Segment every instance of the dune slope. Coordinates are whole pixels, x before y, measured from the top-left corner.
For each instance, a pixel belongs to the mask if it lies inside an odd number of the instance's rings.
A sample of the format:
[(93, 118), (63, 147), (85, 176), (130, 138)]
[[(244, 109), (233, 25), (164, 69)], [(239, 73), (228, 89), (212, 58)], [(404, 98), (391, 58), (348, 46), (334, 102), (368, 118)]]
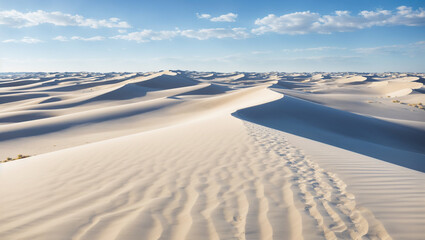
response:
[(177, 71), (163, 71), (150, 73), (45, 73), (0, 75), (0, 157), (4, 159), (22, 154), (30, 157), (0, 163), (0, 239), (124, 239), (422, 239), (425, 235), (425, 190), (424, 111), (421, 107), (421, 76), (379, 74), (327, 73), (308, 74), (260, 73), (225, 73)]
[(240, 110), (234, 114), (240, 118), (283, 131), (360, 153), (420, 171), (425, 172), (425, 149), (423, 146), (423, 139), (425, 139), (425, 131), (415, 129), (405, 126), (381, 120), (331, 108), (295, 98), (286, 95), (284, 98), (262, 105)]

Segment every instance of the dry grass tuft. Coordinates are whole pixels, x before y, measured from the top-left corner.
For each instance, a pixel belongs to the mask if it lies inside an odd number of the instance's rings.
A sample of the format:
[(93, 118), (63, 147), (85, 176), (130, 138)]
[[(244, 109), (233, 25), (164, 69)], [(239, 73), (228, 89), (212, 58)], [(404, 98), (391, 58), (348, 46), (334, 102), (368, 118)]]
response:
[(0, 163), (3, 163), (12, 161), (25, 158), (29, 157), (29, 155), (24, 155), (20, 154), (15, 158), (8, 157), (4, 160), (0, 161)]
[(417, 107), (416, 108), (424, 110), (425, 109), (423, 104), (421, 102), (417, 103), (408, 103), (402, 102), (398, 100), (394, 100), (391, 102), (396, 103), (398, 103), (406, 105), (413, 107)]

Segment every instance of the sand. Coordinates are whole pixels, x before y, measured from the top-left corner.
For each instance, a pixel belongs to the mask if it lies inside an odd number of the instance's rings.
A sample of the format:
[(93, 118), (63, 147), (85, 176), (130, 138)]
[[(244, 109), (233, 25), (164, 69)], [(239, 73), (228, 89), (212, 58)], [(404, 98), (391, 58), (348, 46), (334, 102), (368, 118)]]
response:
[(176, 71), (163, 71), (151, 73), (49, 73), (1, 75), (0, 83), (0, 158), (4, 159), (22, 154), (30, 157), (0, 163), (0, 239), (288, 239), (423, 239), (425, 235), (425, 133), (425, 110), (421, 109), (424, 89), (422, 75), (333, 73), (292, 74), (274, 73), (228, 73)]

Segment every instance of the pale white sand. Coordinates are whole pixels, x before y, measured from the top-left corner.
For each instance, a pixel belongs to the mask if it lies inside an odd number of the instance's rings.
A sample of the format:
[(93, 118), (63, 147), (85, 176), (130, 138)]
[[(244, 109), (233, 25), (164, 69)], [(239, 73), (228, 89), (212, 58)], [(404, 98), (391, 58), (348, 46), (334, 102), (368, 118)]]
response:
[(423, 239), (425, 235), (425, 110), (418, 108), (424, 92), (422, 75), (409, 76), (403, 75), (307, 74), (207, 73), (167, 71), (156, 73), (127, 73), (95, 74), (87, 73), (10, 76), (0, 77), (0, 155), (2, 159), (22, 154), (32, 157), (0, 164), (0, 239), (291, 239)]

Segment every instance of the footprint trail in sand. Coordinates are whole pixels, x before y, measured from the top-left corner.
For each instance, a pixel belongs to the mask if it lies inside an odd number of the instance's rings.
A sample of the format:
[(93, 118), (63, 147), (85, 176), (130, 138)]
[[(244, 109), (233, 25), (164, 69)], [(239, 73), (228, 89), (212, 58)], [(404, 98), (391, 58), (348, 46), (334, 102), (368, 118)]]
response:
[(287, 140), (277, 131), (247, 122), (244, 122), (254, 140), (273, 154), (276, 154), (285, 165), (284, 169), (291, 177), (291, 183), (293, 191), (298, 194), (299, 198), (304, 204), (305, 210), (308, 214), (316, 223), (321, 231), (319, 232), (327, 239), (391, 239), (384, 226), (377, 220), (376, 220), (371, 212), (365, 208), (356, 206), (355, 196), (346, 190), (347, 185), (333, 173), (323, 169), (317, 164), (308, 159), (301, 150), (289, 144)]

